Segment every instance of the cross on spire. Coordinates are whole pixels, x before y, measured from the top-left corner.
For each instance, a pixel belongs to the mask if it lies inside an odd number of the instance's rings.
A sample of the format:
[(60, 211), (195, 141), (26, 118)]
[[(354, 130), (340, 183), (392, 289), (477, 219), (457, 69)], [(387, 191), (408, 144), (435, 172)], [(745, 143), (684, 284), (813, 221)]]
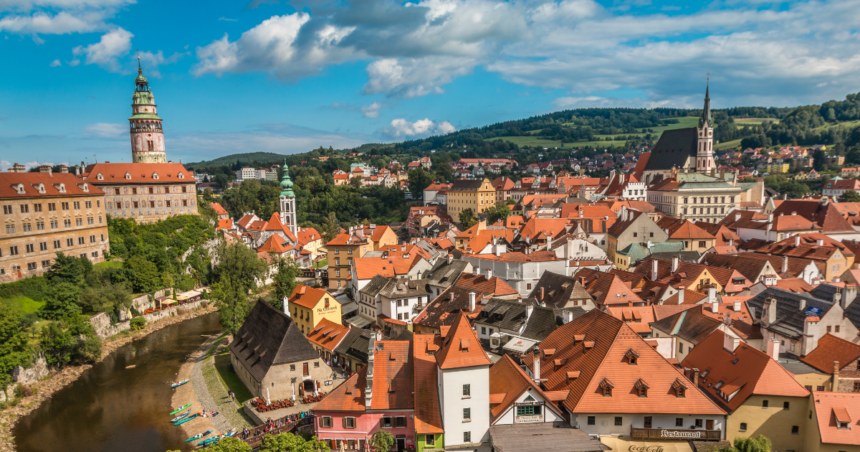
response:
[(137, 55), (138, 64), (139, 68), (139, 74), (142, 74), (142, 72), (140, 60), (140, 53), (139, 49), (136, 49)]

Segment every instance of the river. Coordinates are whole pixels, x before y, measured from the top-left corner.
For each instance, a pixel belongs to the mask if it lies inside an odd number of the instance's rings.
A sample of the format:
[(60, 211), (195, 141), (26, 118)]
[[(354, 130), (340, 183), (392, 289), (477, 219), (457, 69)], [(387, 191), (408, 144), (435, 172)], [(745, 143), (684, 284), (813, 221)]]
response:
[[(75, 382), (57, 392), (37, 409), (19, 421), (13, 431), (18, 452), (100, 452), (162, 452), (175, 449), (190, 450), (184, 442), (186, 438), (181, 429), (169, 423), (172, 391), (169, 387), (187, 356), (195, 351), (207, 339), (202, 336), (218, 334), (221, 330), (217, 315), (212, 313), (169, 326), (150, 334), (142, 339), (123, 346), (86, 372)], [(134, 369), (125, 369), (130, 365), (136, 365)]]

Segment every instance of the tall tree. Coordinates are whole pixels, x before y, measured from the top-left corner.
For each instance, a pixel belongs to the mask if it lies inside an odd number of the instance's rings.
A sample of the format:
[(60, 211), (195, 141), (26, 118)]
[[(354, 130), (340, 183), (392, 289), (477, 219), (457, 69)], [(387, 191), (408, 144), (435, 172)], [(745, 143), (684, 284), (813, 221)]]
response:
[(408, 172), (408, 185), (414, 199), (421, 199), (423, 196), (423, 190), (433, 183), (432, 176), (426, 172), (422, 167)]
[(474, 219), (474, 213), (472, 209), (466, 209), (459, 213), (458, 219), (461, 225), (465, 228), (471, 227), (473, 223), (472, 222)]
[(371, 438), (370, 442), (375, 451), (383, 452), (384, 451), (388, 452), (394, 444), (395, 440), (394, 436), (390, 433), (384, 430), (378, 430)]
[(497, 202), (496, 205), (490, 208), (486, 211), (488, 224), (494, 223), (500, 220), (504, 220), (511, 215), (511, 210), (505, 202)]
[(860, 202), (860, 194), (853, 190), (849, 190), (844, 193), (840, 199), (840, 202)]
[(258, 449), (259, 452), (328, 452), (330, 449), (327, 444), (323, 441), (318, 440), (315, 436), (308, 440), (303, 439), (302, 437), (291, 433), (284, 433), (277, 435), (266, 435)]
[(276, 258), (277, 273), (273, 277), (273, 289), (274, 305), (279, 309), (283, 309), (283, 298), (291, 295), (297, 284), (297, 279), (300, 269), (293, 259)]
[(323, 221), (322, 226), (325, 243), (331, 240), (336, 236), (340, 229), (340, 225), (335, 212), (329, 212), (327, 216)]
[(234, 243), (229, 245), (221, 244), (216, 251), (215, 282), (212, 294), (218, 305), (218, 310), (222, 324), (229, 333), (236, 333), (250, 310), (250, 305), (248, 301), (248, 293), (256, 284), (257, 279), (263, 278), (267, 269), (266, 262), (258, 258), (253, 250), (240, 243)]
[(63, 282), (56, 285), (52, 286), (45, 305), (40, 310), (40, 316), (44, 318), (56, 320), (79, 315), (82, 310), (79, 304), (79, 296), (82, 290), (77, 286), (68, 282)]
[(20, 313), (4, 304), (0, 304), (0, 389), (4, 389), (11, 381), (10, 373), (18, 366), (23, 365), (30, 357), (31, 353), (29, 349), (27, 334), (24, 329), (25, 324)]

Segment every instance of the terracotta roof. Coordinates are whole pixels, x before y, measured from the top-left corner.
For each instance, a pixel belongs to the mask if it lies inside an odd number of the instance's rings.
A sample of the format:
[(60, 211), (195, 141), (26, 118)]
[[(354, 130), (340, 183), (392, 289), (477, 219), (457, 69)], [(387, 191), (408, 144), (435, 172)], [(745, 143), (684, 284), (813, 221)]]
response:
[(794, 212), (815, 223), (822, 228), (824, 233), (841, 232), (855, 232), (850, 223), (842, 216), (837, 208), (831, 203), (824, 204), (821, 200), (786, 200), (775, 209), (773, 213), (776, 216), (780, 214), (790, 215)]
[(509, 191), (513, 189), (515, 185), (514, 181), (508, 177), (502, 176), (493, 180), (492, 183), (493, 187), (498, 191)]
[(598, 305), (626, 305), (645, 302), (632, 290), (630, 283), (625, 283), (616, 274), (597, 272), (592, 278), (586, 279), (585, 288)]
[[(89, 181), (84, 180), (70, 173), (29, 173), (18, 173), (6, 172), (0, 174), (0, 198), (17, 198), (63, 196), (103, 196), (104, 192)], [(18, 184), (23, 184), (23, 193), (19, 193), (17, 189)], [(44, 193), (40, 193), (39, 188), (43, 183)], [(65, 189), (65, 193), (60, 192), (61, 185)], [(83, 191), (85, 186), (88, 191)]]
[(490, 365), (492, 363), (482, 348), (477, 336), (473, 330), (465, 313), (460, 312), (440, 344), (440, 348), (435, 356), (438, 367), (444, 370)]
[(299, 245), (303, 246), (313, 241), (322, 239), (322, 235), (314, 228), (297, 228), (297, 240)]
[[(541, 352), (540, 358), (541, 376), (547, 391), (569, 390), (567, 398), (562, 402), (567, 410), (574, 413), (613, 413), (696, 414), (724, 414), (722, 410), (702, 393), (693, 389), (682, 373), (665, 359), (626, 324), (608, 314), (595, 309), (560, 327), (539, 345)], [(683, 398), (676, 397), (671, 389), (677, 380), (689, 388)], [(639, 397), (634, 388), (640, 379), (648, 385), (647, 397)], [(599, 388), (601, 384), (612, 386), (611, 397), (604, 397)], [(631, 351), (637, 356), (635, 365), (628, 364), (625, 356)], [(534, 357), (532, 352), (523, 359), (527, 366), (533, 367)], [(579, 371), (577, 378), (569, 378), (570, 371)], [(548, 349), (556, 350), (550, 357), (543, 353)], [(555, 360), (562, 360), (565, 364), (555, 367)], [(582, 337), (582, 341), (574, 340), (577, 336)], [(586, 350), (586, 344), (592, 346)]]
[(494, 296), (514, 295), (519, 293), (513, 288), (503, 280), (495, 276), (489, 279), (482, 275), (478, 275), (462, 274), (455, 284), (456, 287), (465, 290), (479, 292), (487, 295)]
[[(161, 184), (196, 183), (192, 172), (187, 170), (181, 163), (97, 163), (88, 165), (85, 169), (86, 180), (92, 184), (103, 185), (128, 184), (132, 183), (141, 184)], [(98, 180), (98, 174), (102, 174), (102, 180)], [(129, 178), (125, 179), (127, 173)], [(153, 177), (157, 174), (158, 178)]]
[(715, 237), (711, 234), (687, 220), (683, 220), (670, 217), (664, 217), (658, 221), (657, 224), (661, 229), (669, 229), (669, 239), (714, 239)]
[(371, 279), (377, 275), (390, 277), (406, 275), (412, 268), (422, 257), (420, 254), (416, 253), (409, 254), (409, 257), (403, 257), (403, 255), (391, 253), (387, 258), (381, 257), (369, 257), (355, 258), (353, 261), (353, 267), (358, 280)]
[[(495, 405), (490, 408), (491, 421), (495, 421), (517, 401), (525, 391), (531, 390), (544, 400), (546, 408), (555, 411), (559, 417), (564, 417), (563, 413), (557, 409), (550, 396), (546, 393), (524, 372), (520, 366), (513, 361), (509, 355), (505, 354), (502, 358), (490, 367), (489, 374), (489, 390), (491, 395), (496, 395)], [(567, 391), (555, 391), (564, 396), (561, 400), (567, 397)]]
[(800, 278), (788, 278), (778, 280), (775, 285), (777, 288), (797, 293), (804, 292), (808, 292), (815, 287), (811, 285), (804, 280)]
[(219, 220), (218, 225), (215, 230), (219, 230), (224, 229), (228, 230), (232, 229), (233, 223), (234, 222), (230, 219), (221, 219), (223, 220)]
[(464, 251), (478, 252), (484, 249), (488, 245), (492, 243), (494, 238), (504, 239), (509, 243), (514, 240), (514, 231), (510, 229), (486, 229), (480, 231), (470, 240), (465, 244)]
[(733, 240), (733, 245), (736, 246), (742, 241), (738, 235), (733, 231), (727, 228), (725, 225), (717, 223), (697, 222), (694, 224), (699, 227), (716, 238), (715, 246), (728, 246), (729, 240)]
[(229, 215), (227, 211), (218, 203), (210, 203), (211, 206), (215, 211), (218, 215)]
[(435, 334), (414, 334), (413, 340), (414, 384), (413, 388), (415, 401), (415, 429), (417, 434), (436, 434), (444, 432), (438, 394), (436, 361), (434, 355), (437, 348)]
[(247, 229), (248, 225), (254, 220), (255, 215), (251, 214), (246, 214), (238, 221), (237, 222), (238, 225), (244, 229)]
[(528, 255), (520, 252), (510, 252), (501, 254), (501, 256), (491, 255), (477, 255), (473, 254), (465, 255), (466, 256), (478, 259), (489, 260), (504, 262), (515, 262), (519, 263), (532, 262), (541, 262), (559, 260), (554, 252), (550, 251), (536, 251), (529, 254)]
[(520, 232), (520, 236), (524, 238), (528, 237), (530, 240), (541, 239), (546, 239), (547, 236), (559, 236), (570, 222), (564, 218), (531, 218), (525, 223)]
[[(706, 392), (732, 412), (738, 408), (752, 395), (768, 395), (792, 397), (807, 397), (810, 393), (795, 380), (793, 376), (765, 353), (745, 343), (741, 343), (733, 353), (724, 348), (725, 333), (717, 330), (693, 348), (681, 364), (686, 368), (696, 368), (700, 369), (699, 389)], [(724, 393), (731, 394), (738, 391), (730, 400), (726, 401), (720, 394)], [(705, 378), (700, 376), (707, 372)]]
[(834, 366), (834, 362), (838, 361), (840, 366), (840, 370), (850, 365), (855, 366), (855, 362), (860, 356), (860, 345), (852, 343), (828, 333), (819, 340), (815, 349), (804, 357), (799, 358), (801, 361), (827, 374), (833, 375)]
[(283, 253), (295, 248), (291, 246), (285, 246), (285, 243), (281, 237), (275, 234), (274, 234), (269, 237), (267, 241), (256, 250), (257, 252), (272, 253)]
[(609, 207), (604, 204), (588, 204), (566, 203), (562, 205), (560, 216), (563, 218), (594, 218), (603, 219), (607, 217), (614, 222), (616, 215)]
[(699, 302), (709, 297), (707, 295), (684, 288), (684, 299), (683, 303), (679, 303), (679, 293), (671, 296), (662, 303), (665, 305), (677, 305), (681, 304), (688, 305), (694, 305), (699, 304)]
[(283, 232), (292, 242), (296, 242), (295, 236), (290, 229), (281, 222), (279, 212), (274, 212), (264, 228), (265, 231), (279, 232)]
[(350, 328), (331, 321), (327, 319), (323, 318), (306, 337), (312, 342), (328, 350), (333, 351), (343, 339)]
[(304, 284), (298, 284), (288, 299), (290, 304), (295, 304), (310, 309), (314, 308), (325, 295), (329, 293), (324, 289), (315, 288), (303, 285)]
[[(856, 393), (832, 392), (813, 392), (814, 407), (821, 443), (826, 444), (860, 445), (860, 429), (856, 429), (860, 414), (860, 394)], [(848, 423), (849, 428), (839, 428), (838, 422)]]

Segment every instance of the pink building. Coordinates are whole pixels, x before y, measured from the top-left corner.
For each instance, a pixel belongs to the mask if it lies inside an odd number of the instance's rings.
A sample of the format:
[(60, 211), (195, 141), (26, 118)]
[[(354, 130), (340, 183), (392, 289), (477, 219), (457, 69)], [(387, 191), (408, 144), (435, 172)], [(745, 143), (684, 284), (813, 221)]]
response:
[(413, 383), (413, 366), (411, 358), (411, 343), (406, 341), (376, 341), (371, 337), (368, 353), (369, 363), (328, 395), (315, 406), (315, 434), (319, 439), (327, 442), (332, 450), (340, 450), (342, 442), (346, 450), (365, 450), (365, 444), (377, 430), (384, 429), (395, 437), (395, 446), (397, 451), (415, 450), (415, 439)]

